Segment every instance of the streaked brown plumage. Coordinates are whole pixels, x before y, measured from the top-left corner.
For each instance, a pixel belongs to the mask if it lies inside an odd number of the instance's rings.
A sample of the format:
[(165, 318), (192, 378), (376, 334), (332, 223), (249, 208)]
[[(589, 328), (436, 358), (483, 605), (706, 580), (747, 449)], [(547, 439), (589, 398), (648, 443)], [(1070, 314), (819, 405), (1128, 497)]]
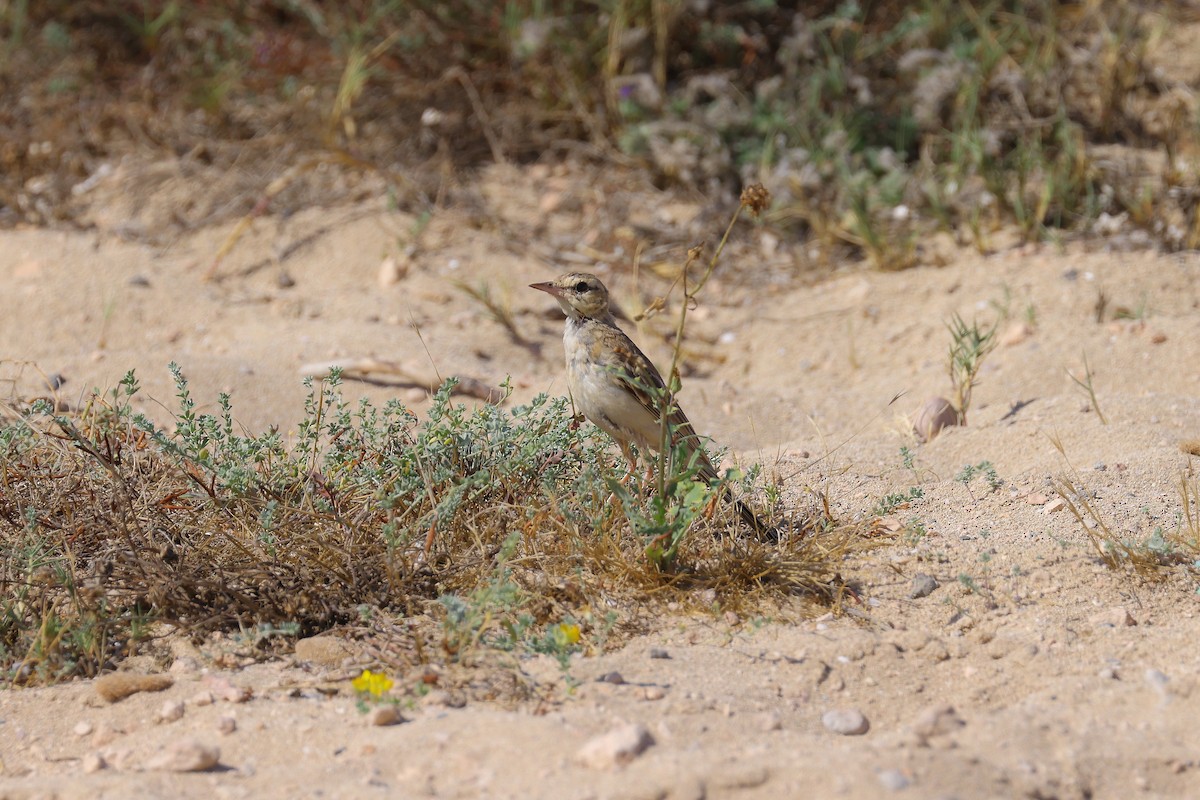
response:
[[(554, 296), (567, 316), (564, 335), (568, 387), (577, 406), (584, 416), (611, 436), (618, 444), (635, 471), (636, 465), (631, 443), (642, 450), (659, 451), (661, 442), (661, 397), (665, 396), (666, 384), (655, 366), (617, 325), (611, 310), (607, 288), (596, 276), (588, 273), (568, 273), (552, 281), (530, 285)], [(698, 478), (711, 486), (721, 481), (694, 428), (677, 402), (673, 402), (667, 416), (674, 443), (688, 462), (696, 464)], [(726, 498), (735, 503), (742, 518), (761, 536), (772, 532), (743, 502), (732, 497), (726, 488)]]

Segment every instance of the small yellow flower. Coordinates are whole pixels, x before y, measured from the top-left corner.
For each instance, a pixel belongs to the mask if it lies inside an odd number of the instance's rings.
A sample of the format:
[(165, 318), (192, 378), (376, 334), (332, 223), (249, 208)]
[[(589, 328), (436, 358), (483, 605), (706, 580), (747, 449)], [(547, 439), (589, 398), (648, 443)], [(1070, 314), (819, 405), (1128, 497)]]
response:
[(581, 634), (580, 627), (575, 624), (562, 623), (557, 626), (557, 637), (568, 645), (573, 645), (578, 644), (581, 638)]
[(395, 683), (383, 672), (376, 673), (369, 670), (364, 670), (359, 677), (352, 681), (353, 689), (360, 694), (368, 694), (375, 697), (380, 697), (391, 689)]

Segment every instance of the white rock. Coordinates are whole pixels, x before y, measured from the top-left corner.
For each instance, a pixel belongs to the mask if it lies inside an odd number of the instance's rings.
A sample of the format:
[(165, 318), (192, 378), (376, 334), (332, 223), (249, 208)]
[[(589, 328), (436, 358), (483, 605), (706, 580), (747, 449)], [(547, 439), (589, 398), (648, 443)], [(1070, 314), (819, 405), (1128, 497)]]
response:
[(182, 718), (185, 712), (185, 706), (183, 702), (178, 700), (168, 700), (163, 703), (158, 713), (158, 720), (164, 723), (168, 723), (176, 721)]
[(218, 765), (220, 754), (218, 747), (209, 747), (193, 739), (181, 739), (171, 743), (162, 751), (150, 759), (146, 765), (147, 769), (172, 772), (194, 772), (206, 770)]
[(81, 766), (84, 773), (91, 774), (105, 769), (108, 765), (103, 756), (100, 753), (92, 751), (84, 755), (81, 761)]
[(595, 769), (609, 769), (626, 765), (631, 762), (655, 743), (653, 736), (642, 724), (631, 723), (590, 739), (578, 752), (577, 759), (582, 765)]
[(822, 723), (829, 731), (842, 735), (853, 736), (865, 734), (869, 729), (869, 721), (858, 709), (836, 709), (825, 712), (822, 717)]
[(231, 714), (226, 714), (219, 718), (217, 724), (217, 729), (220, 734), (225, 735), (231, 734), (237, 730), (237, 721), (235, 716)]
[(93, 731), (93, 725), (87, 721), (80, 721), (74, 726), (73, 731), (75, 735), (81, 737), (90, 735)]
[(215, 701), (213, 694), (207, 690), (203, 690), (192, 697), (189, 702), (196, 706), (205, 706), (212, 705)]

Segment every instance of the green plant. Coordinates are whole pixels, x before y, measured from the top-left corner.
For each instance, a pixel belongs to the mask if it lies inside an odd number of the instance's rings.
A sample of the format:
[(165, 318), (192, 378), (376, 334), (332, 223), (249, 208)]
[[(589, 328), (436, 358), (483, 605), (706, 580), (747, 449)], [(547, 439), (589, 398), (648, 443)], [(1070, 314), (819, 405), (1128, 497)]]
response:
[(978, 375), (984, 360), (996, 346), (996, 326), (982, 330), (975, 321), (969, 325), (956, 313), (948, 325), (952, 339), (948, 355), (949, 374), (953, 390), (952, 404), (959, 414), (961, 424), (966, 424), (967, 412), (971, 402), (973, 390), (978, 383)]
[(909, 488), (906, 492), (895, 493), (884, 495), (872, 510), (871, 515), (878, 517), (886, 516), (898, 508), (905, 507), (910, 503), (923, 497), (925, 491), (920, 487), (914, 486)]
[(212, 414), (202, 413), (180, 366), (171, 366), (177, 389), (174, 425), (164, 429), (136, 411), (137, 377), (130, 371), (111, 392), (93, 394), (76, 413), (58, 412), (47, 400), (20, 406), (0, 420), (0, 676), (14, 682), (48, 682), (108, 669), (119, 659), (146, 646), (151, 627), (174, 626), (193, 635), (227, 630), (265, 656), (293, 639), (344, 624), (378, 634), (391, 648), (380, 659), (391, 671), (434, 660), (478, 661), (486, 651), (546, 652), (564, 664), (577, 648), (602, 646), (625, 635), (635, 606), (674, 601), (696, 587), (713, 587), (734, 604), (807, 590), (825, 598), (836, 596), (835, 560), (853, 546), (855, 526), (838, 525), (815, 513), (800, 535), (769, 547), (724, 547), (716, 537), (697, 537), (677, 558), (677, 572), (647, 569), (644, 541), (629, 536), (626, 521), (609, 502), (610, 457), (603, 440), (569, 415), (566, 399), (541, 397), (512, 408), (455, 405), (450, 381), (437, 391), (422, 419), (397, 402), (348, 404), (340, 393), (337, 374), (319, 384), (310, 381), (304, 419), (290, 438), (273, 429), (249, 434), (236, 424), (231, 398), (221, 395)]
[(1107, 425), (1107, 420), (1102, 412), (1096, 396), (1093, 379), (1094, 375), (1091, 369), (1085, 352), (1083, 354), (1084, 378), (1079, 378), (1068, 370), (1065, 370), (1067, 374), (1075, 384), (1087, 394), (1091, 407), (1096, 413), (1102, 424)]
[[(990, 461), (982, 461), (975, 465), (966, 464), (955, 477), (955, 481), (960, 483), (970, 492), (970, 483), (978, 476), (982, 476), (986, 482), (989, 492), (994, 492), (1003, 486), (1003, 482), (1000, 478), (994, 466)], [(975, 499), (973, 493), (971, 499)]]

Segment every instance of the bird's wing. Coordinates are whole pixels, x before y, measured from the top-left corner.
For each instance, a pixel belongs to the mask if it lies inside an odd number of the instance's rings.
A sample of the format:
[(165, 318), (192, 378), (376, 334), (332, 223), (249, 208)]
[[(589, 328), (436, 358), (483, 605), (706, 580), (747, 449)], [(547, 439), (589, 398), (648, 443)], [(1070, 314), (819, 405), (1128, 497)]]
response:
[[(613, 337), (612, 346), (621, 356), (620, 363), (630, 365), (625, 369), (613, 370), (613, 379), (630, 392), (645, 409), (651, 413), (656, 420), (662, 417), (662, 404), (670, 394), (662, 375), (650, 360), (624, 332), (614, 328), (619, 337)], [(710, 485), (720, 479), (701, 443), (700, 438), (679, 404), (672, 396), (667, 421), (673, 433), (674, 445), (684, 445), (686, 458), (691, 459), (696, 453), (700, 477)]]

